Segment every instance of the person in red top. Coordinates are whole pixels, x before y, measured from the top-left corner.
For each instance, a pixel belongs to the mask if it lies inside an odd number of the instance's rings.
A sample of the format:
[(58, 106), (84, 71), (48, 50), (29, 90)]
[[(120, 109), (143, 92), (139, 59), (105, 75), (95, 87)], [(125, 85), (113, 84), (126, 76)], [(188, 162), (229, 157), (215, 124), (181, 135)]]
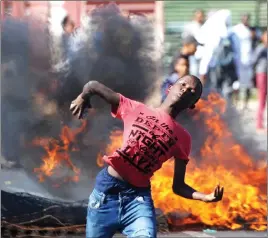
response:
[(216, 202), (221, 200), (223, 195), (223, 187), (217, 186), (211, 194), (204, 194), (197, 191), (186, 184), (184, 178), (191, 148), (191, 136), (175, 119), (178, 114), (184, 110), (194, 108), (202, 93), (202, 85), (199, 79), (195, 76), (187, 75), (179, 80), (172, 86), (166, 99), (158, 108), (154, 108), (147, 106), (142, 103), (125, 97), (113, 91), (97, 81), (91, 81), (84, 86), (83, 91), (71, 104), (70, 109), (74, 115), (81, 119), (86, 109), (91, 107), (90, 100), (93, 95), (98, 95), (111, 105), (112, 116), (123, 121), (124, 125), (123, 144), (113, 154), (102, 157), (108, 166), (99, 172), (96, 178), (95, 187), (89, 198), (87, 221), (86, 237), (105, 238), (111, 237), (118, 231), (129, 237), (156, 237), (157, 232), (154, 206), (151, 196), (150, 178), (153, 176), (154, 172), (160, 169), (163, 163), (169, 159), (174, 157), (175, 165), (173, 183), (173, 189), (174, 193), (185, 198), (209, 202)]

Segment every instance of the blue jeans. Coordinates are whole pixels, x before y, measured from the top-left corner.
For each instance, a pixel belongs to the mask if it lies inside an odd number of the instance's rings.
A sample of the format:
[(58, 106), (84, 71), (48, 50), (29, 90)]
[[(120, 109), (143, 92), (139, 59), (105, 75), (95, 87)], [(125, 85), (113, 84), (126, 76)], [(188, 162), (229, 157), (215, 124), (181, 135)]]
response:
[[(156, 228), (156, 222), (154, 205), (151, 196), (150, 188), (144, 189), (135, 188), (129, 184), (113, 177), (108, 172), (106, 167), (105, 169), (101, 171), (97, 177), (95, 187), (89, 198), (87, 217), (86, 238), (110, 238), (118, 231), (129, 237), (146, 237), (155, 238), (157, 233)], [(101, 180), (101, 184), (97, 182)]]

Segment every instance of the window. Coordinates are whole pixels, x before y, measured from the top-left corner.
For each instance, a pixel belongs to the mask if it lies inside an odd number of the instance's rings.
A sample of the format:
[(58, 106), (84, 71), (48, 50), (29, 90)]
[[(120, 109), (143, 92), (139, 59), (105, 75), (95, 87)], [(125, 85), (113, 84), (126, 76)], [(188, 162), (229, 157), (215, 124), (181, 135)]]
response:
[(3, 1), (4, 5), (4, 16), (11, 16), (12, 14), (12, 1), (8, 0), (5, 0)]

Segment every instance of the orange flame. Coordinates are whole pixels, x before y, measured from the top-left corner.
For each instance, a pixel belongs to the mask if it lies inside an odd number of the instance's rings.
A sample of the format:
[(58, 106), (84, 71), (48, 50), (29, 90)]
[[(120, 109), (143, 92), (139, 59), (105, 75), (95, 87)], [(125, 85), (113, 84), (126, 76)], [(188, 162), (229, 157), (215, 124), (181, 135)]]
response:
[[(87, 123), (83, 120), (81, 127), (76, 129), (72, 130), (66, 126), (63, 127), (60, 136), (59, 140), (51, 138), (37, 138), (33, 141), (33, 145), (40, 146), (44, 148), (47, 154), (42, 158), (43, 164), (38, 168), (34, 168), (34, 172), (38, 174), (39, 181), (44, 183), (45, 177), (49, 177), (56, 173), (58, 168), (63, 167), (63, 162), (73, 171), (74, 175), (66, 177), (63, 182), (71, 181), (78, 182), (79, 180), (80, 170), (72, 162), (70, 158), (69, 152), (78, 150), (73, 144), (76, 140), (75, 141), (76, 136), (82, 132), (85, 128)], [(60, 185), (55, 185), (58, 186)]]
[[(167, 161), (160, 170), (157, 171), (151, 181), (153, 198), (156, 207), (159, 208), (166, 214), (173, 212), (184, 213), (191, 213), (190, 217), (173, 219), (172, 216), (168, 216), (169, 222), (173, 225), (196, 224), (201, 223), (231, 229), (239, 229), (245, 226), (250, 229), (257, 230), (263, 230), (267, 229), (267, 222), (266, 218), (267, 214), (267, 187), (266, 172), (267, 164), (263, 163), (262, 166), (258, 166), (244, 150), (242, 146), (236, 143), (231, 133), (225, 124), (221, 119), (220, 115), (225, 112), (225, 102), (218, 94), (210, 94), (207, 100), (200, 100), (197, 106), (198, 115), (195, 115), (195, 119), (202, 117), (208, 131), (208, 135), (201, 150), (201, 154), (202, 160), (197, 164), (193, 158), (187, 167), (186, 183), (200, 191), (210, 193), (219, 182), (225, 187), (225, 193), (222, 201), (217, 203), (205, 203), (182, 198), (174, 194), (172, 190), (173, 175), (174, 169), (173, 160)], [(122, 139), (122, 135), (117, 130), (116, 135), (114, 131), (111, 136), (111, 143), (107, 148), (106, 153), (108, 154), (120, 147)]]
[[(115, 150), (116, 149), (120, 148), (122, 144), (123, 140), (122, 139), (122, 131), (118, 130), (116, 130), (111, 132), (110, 139), (113, 143), (109, 144), (105, 150), (105, 153), (109, 155), (113, 153)], [(102, 153), (99, 153), (97, 157), (97, 164), (99, 167), (103, 167), (104, 166), (103, 155)]]

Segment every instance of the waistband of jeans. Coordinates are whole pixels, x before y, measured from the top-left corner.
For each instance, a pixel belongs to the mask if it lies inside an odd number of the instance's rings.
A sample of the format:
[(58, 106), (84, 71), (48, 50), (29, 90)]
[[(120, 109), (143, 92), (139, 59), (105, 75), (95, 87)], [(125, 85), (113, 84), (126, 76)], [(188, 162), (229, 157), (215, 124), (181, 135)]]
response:
[(117, 183), (125, 186), (130, 185), (128, 182), (124, 181), (121, 180), (115, 177), (110, 174), (109, 175), (108, 168), (109, 167), (105, 167), (103, 171), (103, 175), (108, 179), (110, 180), (108, 181), (113, 181)]
[(116, 198), (126, 198), (133, 199), (134, 197), (143, 196), (147, 197), (151, 197), (151, 191), (149, 190), (142, 190), (144, 191), (136, 190), (132, 190), (130, 191), (126, 190), (114, 193), (110, 191), (111, 192), (102, 192), (97, 189), (99, 188), (94, 188), (92, 193), (99, 197), (103, 200), (109, 198), (115, 199)]
[(151, 186), (145, 187), (136, 187), (126, 181), (123, 181), (109, 174), (108, 169), (108, 167), (106, 167), (105, 169), (104, 167), (103, 175), (110, 181), (114, 182), (120, 186), (122, 188), (117, 190), (118, 189), (111, 190), (110, 189), (109, 194), (114, 195), (118, 195), (119, 193), (124, 194), (131, 194), (144, 193), (146, 194), (151, 192)]

